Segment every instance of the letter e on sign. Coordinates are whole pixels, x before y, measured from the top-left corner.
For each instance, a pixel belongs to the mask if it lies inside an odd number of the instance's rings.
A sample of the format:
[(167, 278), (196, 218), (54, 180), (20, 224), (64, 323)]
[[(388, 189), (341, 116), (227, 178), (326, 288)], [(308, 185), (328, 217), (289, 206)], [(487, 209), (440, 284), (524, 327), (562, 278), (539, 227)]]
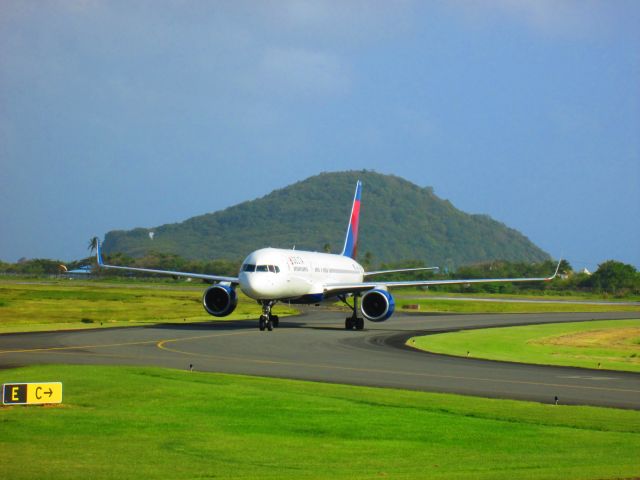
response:
[(10, 404), (26, 404), (26, 398), (27, 384), (4, 384), (3, 387), (3, 404), (7, 405)]

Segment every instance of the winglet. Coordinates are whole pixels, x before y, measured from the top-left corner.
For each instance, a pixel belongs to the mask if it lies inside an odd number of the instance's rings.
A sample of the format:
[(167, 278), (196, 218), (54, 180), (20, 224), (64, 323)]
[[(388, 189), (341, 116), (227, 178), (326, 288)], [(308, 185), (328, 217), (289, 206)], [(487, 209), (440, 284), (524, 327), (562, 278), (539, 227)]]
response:
[(101, 245), (99, 239), (96, 244), (96, 256), (97, 262), (99, 266), (103, 266), (104, 264), (102, 257), (101, 250)]
[(358, 230), (360, 210), (360, 206), (362, 186), (362, 182), (358, 179), (357, 183), (349, 222), (342, 255), (355, 259), (357, 255), (358, 239)]
[(551, 281), (551, 280), (555, 279), (559, 271), (560, 266), (562, 262), (562, 259), (560, 259), (557, 265), (556, 269), (554, 273), (551, 277), (546, 278), (547, 281)]

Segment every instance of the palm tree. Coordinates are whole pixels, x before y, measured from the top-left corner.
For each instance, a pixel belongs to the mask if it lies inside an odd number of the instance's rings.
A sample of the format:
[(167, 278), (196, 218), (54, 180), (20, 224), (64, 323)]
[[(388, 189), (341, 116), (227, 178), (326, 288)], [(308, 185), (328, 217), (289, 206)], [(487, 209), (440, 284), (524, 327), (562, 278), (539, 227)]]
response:
[(97, 250), (99, 242), (99, 240), (97, 236), (94, 236), (89, 240), (88, 249), (89, 250), (91, 255)]

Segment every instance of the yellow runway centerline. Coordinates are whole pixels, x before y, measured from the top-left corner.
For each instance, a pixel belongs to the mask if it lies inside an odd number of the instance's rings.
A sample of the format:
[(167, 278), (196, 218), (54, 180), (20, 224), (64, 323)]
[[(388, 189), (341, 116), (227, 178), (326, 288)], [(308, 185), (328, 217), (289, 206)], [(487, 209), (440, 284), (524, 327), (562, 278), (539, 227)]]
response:
[(4, 354), (21, 353), (32, 353), (49, 352), (84, 349), (108, 348), (128, 346), (156, 344), (160, 349), (166, 343), (192, 340), (202, 338), (207, 338), (221, 336), (238, 335), (242, 334), (253, 333), (252, 331), (242, 331), (244, 332), (224, 333), (218, 333), (180, 338), (176, 338), (161, 340), (150, 340), (131, 342), (126, 342), (106, 344), (98, 344), (56, 347), (51, 347), (33, 348), (9, 350), (0, 350), (0, 355)]
[(252, 333), (256, 333), (253, 331), (241, 331), (243, 332), (223, 333), (219, 333), (179, 338), (167, 339), (156, 342), (156, 346), (161, 349), (168, 351), (172, 351), (172, 350), (164, 346), (168, 343), (174, 343), (184, 341), (196, 340), (200, 339), (216, 337), (233, 336), (247, 334)]
[(136, 345), (152, 344), (157, 342), (154, 340), (151, 341), (129, 342), (109, 344), (89, 345), (70, 346), (60, 347), (33, 348), (29, 349), (3, 350), (0, 351), (0, 355), (4, 354), (19, 353), (35, 353), (70, 350), (97, 348), (105, 348)]

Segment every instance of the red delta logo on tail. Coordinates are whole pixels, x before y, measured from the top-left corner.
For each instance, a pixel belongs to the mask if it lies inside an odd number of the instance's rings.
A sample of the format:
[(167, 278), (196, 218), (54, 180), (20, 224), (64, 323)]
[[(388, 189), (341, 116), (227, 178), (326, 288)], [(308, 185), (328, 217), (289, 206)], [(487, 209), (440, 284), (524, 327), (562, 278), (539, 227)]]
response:
[(360, 210), (361, 193), (362, 185), (361, 181), (358, 181), (357, 184), (349, 223), (342, 255), (355, 259), (357, 255), (358, 230)]

